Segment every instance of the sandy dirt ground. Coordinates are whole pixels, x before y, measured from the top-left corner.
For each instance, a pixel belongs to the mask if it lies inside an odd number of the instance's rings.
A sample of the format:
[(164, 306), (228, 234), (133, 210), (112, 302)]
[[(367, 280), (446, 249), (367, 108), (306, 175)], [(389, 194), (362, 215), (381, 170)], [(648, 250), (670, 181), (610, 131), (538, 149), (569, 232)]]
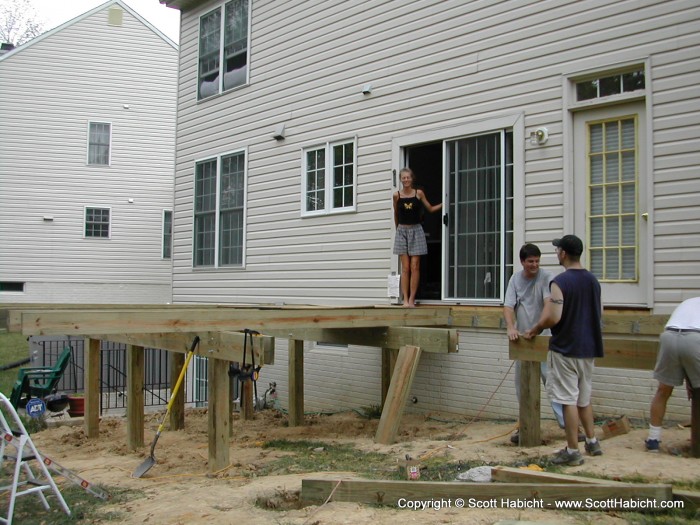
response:
[[(231, 466), (215, 474), (207, 474), (207, 415), (203, 409), (187, 411), (185, 429), (178, 431), (165, 430), (157, 443), (155, 454), (158, 462), (141, 478), (132, 478), (131, 474), (148, 456), (161, 415), (155, 414), (146, 417), (146, 446), (135, 452), (126, 451), (126, 420), (118, 417), (101, 419), (99, 439), (87, 439), (80, 425), (57, 425), (35, 434), (33, 439), (40, 451), (92, 482), (117, 490), (129, 489), (124, 495), (101, 507), (99, 512), (117, 512), (122, 524), (207, 524), (238, 523), (305, 525), (375, 523), (390, 524), (493, 523), (517, 520), (545, 523), (626, 523), (625, 513), (564, 512), (544, 510), (442, 508), (421, 511), (337, 502), (299, 508), (297, 503), (302, 479), (314, 477), (334, 479), (357, 477), (351, 472), (331, 472), (258, 476), (256, 472), (286, 452), (261, 446), (266, 442), (275, 439), (322, 441), (328, 443), (351, 443), (360, 451), (387, 453), (387, 469), (393, 469), (408, 453), (414, 458), (443, 456), (452, 461), (481, 461), (493, 464), (507, 464), (553, 453), (563, 446), (563, 433), (553, 422), (543, 421), (543, 445), (535, 448), (521, 448), (510, 444), (509, 437), (515, 422), (456, 422), (453, 415), (407, 415), (403, 418), (398, 442), (392, 445), (378, 445), (373, 440), (378, 421), (366, 419), (354, 412), (322, 416), (307, 416), (305, 426), (289, 428), (284, 414), (271, 410), (258, 413), (254, 421), (234, 420), (230, 454)], [(643, 443), (647, 430), (635, 427), (630, 433), (602, 441), (604, 456), (586, 458), (583, 466), (566, 468), (566, 473), (612, 477), (639, 476), (650, 482), (697, 481), (700, 475), (700, 460), (688, 458), (690, 429), (674, 425), (664, 431), (661, 454), (651, 454), (644, 451)], [(107, 523), (98, 515), (91, 517), (89, 523)]]

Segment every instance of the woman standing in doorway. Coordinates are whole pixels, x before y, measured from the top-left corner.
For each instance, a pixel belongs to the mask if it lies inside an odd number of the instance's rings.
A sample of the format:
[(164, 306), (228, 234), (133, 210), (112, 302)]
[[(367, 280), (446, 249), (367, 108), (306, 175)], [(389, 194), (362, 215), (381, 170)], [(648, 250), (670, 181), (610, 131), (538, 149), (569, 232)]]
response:
[(431, 205), (422, 190), (415, 188), (415, 176), (412, 170), (408, 168), (402, 168), (399, 173), (401, 189), (393, 195), (394, 216), (396, 231), (393, 253), (400, 256), (402, 270), (401, 275), (401, 287), (404, 307), (415, 307), (415, 300), (420, 278), (420, 256), (427, 254), (427, 245), (424, 231), (421, 222), (423, 208), (431, 213), (442, 209), (442, 204)]

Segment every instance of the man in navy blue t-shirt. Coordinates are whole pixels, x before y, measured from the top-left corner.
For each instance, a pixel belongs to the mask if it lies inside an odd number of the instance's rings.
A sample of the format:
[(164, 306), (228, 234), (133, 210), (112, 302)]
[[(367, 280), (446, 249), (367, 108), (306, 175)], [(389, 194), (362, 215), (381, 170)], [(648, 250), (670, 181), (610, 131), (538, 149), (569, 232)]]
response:
[(581, 265), (580, 258), (583, 251), (583, 241), (574, 235), (567, 235), (553, 241), (559, 262), (566, 270), (553, 279), (550, 286), (551, 296), (545, 304), (540, 320), (530, 329), (525, 332), (524, 337), (530, 338), (551, 327), (552, 334), (549, 345), (548, 361), (550, 372), (546, 387), (551, 401), (563, 404), (567, 446), (552, 457), (552, 463), (564, 465), (580, 465), (585, 461), (578, 449), (578, 433), (579, 423), (583, 426), (586, 436), (585, 451), (594, 456), (603, 454), (600, 445), (594, 435), (594, 422), (591, 404), (592, 378), (595, 358), (603, 357), (603, 349), (601, 323), (602, 310), (600, 285), (595, 276)]

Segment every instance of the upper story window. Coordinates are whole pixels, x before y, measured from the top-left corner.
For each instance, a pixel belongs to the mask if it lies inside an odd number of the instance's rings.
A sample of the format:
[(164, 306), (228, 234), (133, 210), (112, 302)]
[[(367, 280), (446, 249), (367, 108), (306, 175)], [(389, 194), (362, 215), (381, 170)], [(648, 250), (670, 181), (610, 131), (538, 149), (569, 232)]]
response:
[(162, 258), (166, 259), (170, 259), (172, 255), (172, 210), (164, 210), (163, 213), (162, 245)]
[(85, 207), (85, 237), (96, 238), (110, 238), (110, 208)]
[(355, 140), (332, 143), (328, 143), (324, 146), (309, 148), (303, 151), (302, 196), (302, 215), (305, 216), (352, 211), (356, 210), (356, 149)]
[(197, 162), (195, 168), (194, 248), (193, 261), (195, 267), (243, 266), (245, 205), (246, 155), (244, 151), (240, 151)]
[(619, 73), (596, 77), (596, 78), (576, 82), (576, 101), (582, 101), (589, 100), (638, 91), (644, 91), (645, 87), (645, 76), (644, 69), (642, 68), (636, 70), (623, 73)]
[(111, 124), (102, 122), (89, 122), (88, 152), (88, 164), (93, 165), (110, 165), (111, 140)]
[(249, 0), (231, 0), (200, 18), (199, 46), (198, 98), (203, 99), (247, 83), (248, 79), (249, 44)]

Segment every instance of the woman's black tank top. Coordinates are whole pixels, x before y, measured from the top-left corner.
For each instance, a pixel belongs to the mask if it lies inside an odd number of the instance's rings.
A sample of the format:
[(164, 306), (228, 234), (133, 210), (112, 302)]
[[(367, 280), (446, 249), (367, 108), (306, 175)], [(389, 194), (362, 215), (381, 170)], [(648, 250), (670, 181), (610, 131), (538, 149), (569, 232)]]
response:
[(398, 220), (399, 224), (408, 225), (412, 225), (419, 224), (421, 221), (422, 207), (423, 205), (421, 201), (417, 196), (417, 190), (413, 197), (405, 198), (400, 196), (402, 195), (398, 191), (398, 200), (397, 204), (398, 216)]

